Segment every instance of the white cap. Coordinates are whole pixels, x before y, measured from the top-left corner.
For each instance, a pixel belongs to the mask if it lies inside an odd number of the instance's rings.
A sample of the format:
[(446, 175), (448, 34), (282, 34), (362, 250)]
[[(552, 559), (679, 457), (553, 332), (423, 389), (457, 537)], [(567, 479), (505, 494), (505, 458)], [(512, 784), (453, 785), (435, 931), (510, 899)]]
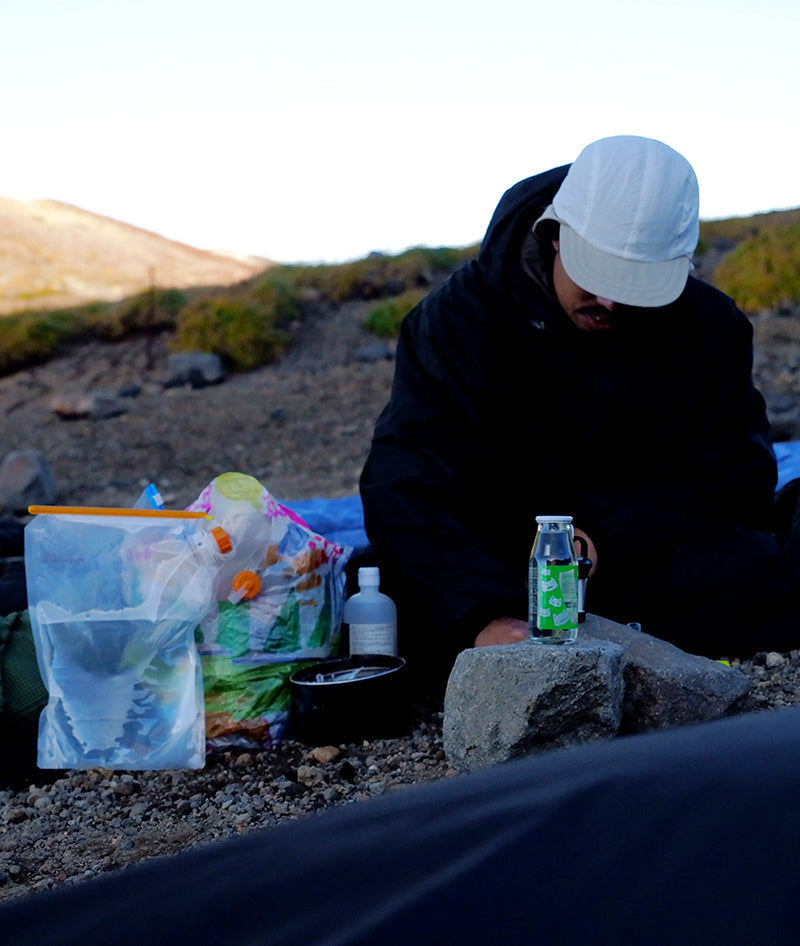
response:
[(550, 205), (536, 222), (548, 219), (560, 222), (559, 252), (566, 274), (581, 288), (597, 296), (627, 305), (647, 307), (663, 306), (675, 300), (684, 289), (699, 236), (699, 192), (695, 173), (684, 157), (658, 140), (633, 136), (619, 136), (602, 139), (587, 146), (576, 159)]
[(380, 569), (374, 566), (359, 567), (358, 574), (358, 579), (359, 587), (368, 586), (379, 586), (380, 582)]

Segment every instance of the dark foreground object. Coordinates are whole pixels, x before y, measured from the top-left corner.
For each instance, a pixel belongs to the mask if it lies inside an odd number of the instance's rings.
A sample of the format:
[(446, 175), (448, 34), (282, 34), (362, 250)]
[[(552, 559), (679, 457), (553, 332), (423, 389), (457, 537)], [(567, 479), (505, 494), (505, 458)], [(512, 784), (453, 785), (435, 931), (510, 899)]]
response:
[(187, 942), (197, 946), (364, 944), (454, 943), (465, 944), (663, 944), (797, 944), (798, 932), (797, 894), (800, 890), (800, 708), (746, 716), (551, 753), (407, 791), (143, 865), (69, 888), (30, 896), (0, 909), (3, 946), (103, 943), (125, 946)]

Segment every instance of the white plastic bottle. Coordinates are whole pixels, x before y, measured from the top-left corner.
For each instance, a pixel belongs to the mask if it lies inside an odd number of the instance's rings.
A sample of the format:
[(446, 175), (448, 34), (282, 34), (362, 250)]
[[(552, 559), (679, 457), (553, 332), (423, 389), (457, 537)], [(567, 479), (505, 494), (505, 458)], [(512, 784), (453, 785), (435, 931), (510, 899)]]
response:
[(353, 595), (345, 602), (343, 620), (349, 627), (349, 652), (351, 656), (357, 654), (382, 654), (397, 656), (397, 626), (396, 607), (391, 598), (379, 591), (380, 579), (379, 567), (360, 567), (358, 573), (359, 592)]

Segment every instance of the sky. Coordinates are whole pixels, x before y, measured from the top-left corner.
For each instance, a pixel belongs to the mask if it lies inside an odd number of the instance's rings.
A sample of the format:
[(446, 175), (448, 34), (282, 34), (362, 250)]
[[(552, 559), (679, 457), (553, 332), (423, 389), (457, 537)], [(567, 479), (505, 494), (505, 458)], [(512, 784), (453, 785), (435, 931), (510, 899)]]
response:
[(634, 134), (662, 139), (691, 161), (700, 182), (701, 218), (712, 219), (800, 206), (797, 39), (800, 34), (800, 5), (794, 0), (605, 0), (549, 0), (108, 0), (0, 0), (0, 197), (60, 200), (201, 248), (233, 251), (283, 262), (339, 262), (376, 252), (397, 253), (410, 246), (464, 246), (479, 242), (502, 192), (523, 177), (572, 161), (587, 143), (607, 135)]

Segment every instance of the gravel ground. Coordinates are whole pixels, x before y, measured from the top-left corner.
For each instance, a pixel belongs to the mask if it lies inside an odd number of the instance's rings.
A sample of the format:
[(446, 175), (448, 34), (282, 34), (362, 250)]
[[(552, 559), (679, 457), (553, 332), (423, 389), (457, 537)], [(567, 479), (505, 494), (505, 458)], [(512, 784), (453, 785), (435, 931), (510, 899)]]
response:
[(339, 746), (310, 747), (294, 741), (284, 741), (268, 752), (223, 752), (210, 757), (204, 769), (154, 772), (120, 772), (98, 769), (55, 774), (15, 790), (0, 791), (0, 900), (75, 882), (152, 857), (305, 816), (334, 805), (351, 804), (413, 784), (456, 774), (447, 764), (441, 744), (441, 707), (433, 704), (415, 707), (413, 726), (406, 737)]
[[(281, 500), (342, 496), (355, 492), (374, 420), (389, 392), (393, 365), (389, 359), (361, 360), (360, 349), (375, 342), (361, 327), (364, 304), (319, 312), (296, 327), (296, 346), (283, 362), (206, 389), (161, 389), (167, 371), (164, 339), (130, 342), (114, 346), (92, 345), (39, 368), (0, 380), (0, 450), (36, 446), (48, 456), (64, 504), (130, 505), (147, 482), (155, 482), (173, 509), (187, 505), (215, 475), (233, 469), (256, 476)], [(413, 783), (455, 776), (442, 751), (442, 705), (434, 700), (415, 707), (413, 724), (407, 737), (353, 745), (315, 748), (288, 740), (271, 751), (217, 754), (199, 771), (39, 773), (21, 785), (0, 792), (0, 901), (73, 882), (151, 857), (304, 816), (335, 805), (355, 803)], [(800, 690), (800, 653), (760, 654), (748, 661), (731, 662), (754, 681), (740, 711), (756, 711), (796, 704)], [(126, 414), (104, 420), (59, 420), (49, 407), (54, 395), (100, 387), (116, 390), (131, 383), (142, 387)]]

